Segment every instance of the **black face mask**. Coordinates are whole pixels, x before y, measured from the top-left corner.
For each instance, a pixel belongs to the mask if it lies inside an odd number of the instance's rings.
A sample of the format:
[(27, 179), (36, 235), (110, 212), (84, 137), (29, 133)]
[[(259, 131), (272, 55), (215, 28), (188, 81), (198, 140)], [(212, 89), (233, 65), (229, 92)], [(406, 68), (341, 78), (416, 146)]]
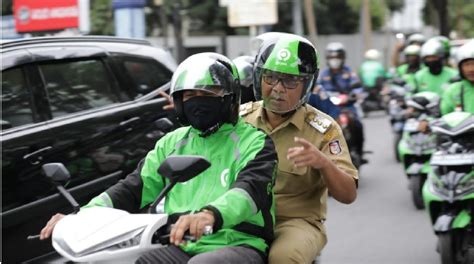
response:
[(437, 75), (441, 73), (443, 67), (443, 63), (442, 60), (434, 60), (436, 61), (425, 62), (425, 64), (429, 69), (430, 73), (434, 75)]
[(216, 126), (222, 119), (222, 113), (223, 99), (222, 97), (202, 96), (196, 96), (189, 99), (183, 103), (183, 111), (186, 118), (192, 127), (196, 128), (203, 132), (205, 132), (209, 129)]

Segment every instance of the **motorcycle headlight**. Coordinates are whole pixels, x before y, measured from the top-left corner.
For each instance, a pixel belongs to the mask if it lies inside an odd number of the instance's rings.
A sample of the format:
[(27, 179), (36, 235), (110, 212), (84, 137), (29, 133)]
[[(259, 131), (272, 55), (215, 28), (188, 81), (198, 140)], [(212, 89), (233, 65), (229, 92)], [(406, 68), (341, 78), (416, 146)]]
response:
[(474, 171), (471, 171), (471, 172), (463, 176), (456, 186), (455, 191), (456, 195), (457, 195), (474, 192)]

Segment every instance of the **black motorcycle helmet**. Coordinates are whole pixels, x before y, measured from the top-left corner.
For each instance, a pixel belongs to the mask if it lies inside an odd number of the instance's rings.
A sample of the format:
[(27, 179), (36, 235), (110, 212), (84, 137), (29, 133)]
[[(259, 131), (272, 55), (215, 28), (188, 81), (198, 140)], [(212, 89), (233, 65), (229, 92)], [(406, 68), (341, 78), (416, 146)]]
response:
[(237, 69), (232, 61), (223, 55), (209, 52), (210, 53), (201, 53), (190, 56), (179, 65), (172, 77), (171, 84), (171, 90), (170, 95), (173, 97), (174, 105), (179, 121), (184, 125), (190, 125), (183, 111), (183, 91), (188, 90), (198, 90), (205, 91), (222, 95), (223, 101), (223, 108), (215, 111), (222, 111), (221, 120), (218, 124), (229, 123), (236, 124), (238, 117), (240, 102), (240, 84)]
[(238, 71), (239, 76), (240, 80), (241, 92), (241, 104), (251, 101), (255, 101), (255, 98), (253, 88), (253, 69), (254, 57), (246, 55), (236, 57), (233, 61)]

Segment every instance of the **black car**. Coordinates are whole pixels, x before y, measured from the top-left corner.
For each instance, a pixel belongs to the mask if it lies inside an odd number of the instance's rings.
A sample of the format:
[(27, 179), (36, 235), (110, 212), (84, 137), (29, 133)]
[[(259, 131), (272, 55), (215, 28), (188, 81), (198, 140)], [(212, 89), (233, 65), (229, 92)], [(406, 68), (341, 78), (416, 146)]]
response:
[(1, 42), (2, 70), (1, 100), (2, 108), (1, 119), (2, 173), (1, 177), (2, 207), (2, 254), (1, 261), (5, 263), (23, 262), (52, 251), (51, 241), (27, 240), (27, 235), (36, 235), (54, 213), (68, 213), (72, 211), (65, 199), (59, 196), (53, 184), (45, 179), (41, 172), (41, 165), (50, 162), (63, 162), (70, 171), (72, 177), (67, 187), (82, 205), (133, 170), (139, 162), (154, 145), (156, 141), (174, 126), (172, 113), (161, 109), (168, 102), (157, 94), (160, 90), (167, 91), (176, 63), (170, 54), (164, 50), (150, 45), (147, 41), (109, 37), (91, 37), (37, 38)]

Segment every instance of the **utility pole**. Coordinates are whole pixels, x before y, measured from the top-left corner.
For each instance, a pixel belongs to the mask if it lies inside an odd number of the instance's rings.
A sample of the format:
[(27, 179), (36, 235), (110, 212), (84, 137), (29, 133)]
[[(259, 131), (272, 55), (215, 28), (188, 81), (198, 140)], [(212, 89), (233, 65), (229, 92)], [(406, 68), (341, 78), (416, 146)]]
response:
[(304, 8), (306, 24), (309, 32), (309, 38), (313, 45), (316, 45), (317, 31), (316, 23), (312, 1), (313, 0), (304, 0)]
[(173, 8), (172, 12), (173, 24), (174, 30), (175, 42), (174, 42), (176, 50), (175, 55), (178, 62), (178, 63), (182, 62), (185, 58), (185, 52), (183, 44), (182, 31), (181, 9), (182, 3), (181, 5), (181, 1), (177, 1), (173, 3), (172, 8)]
[(371, 22), (371, 18), (369, 6), (370, 5), (369, 0), (363, 0), (362, 5), (362, 28), (364, 40), (364, 51), (366, 51), (371, 48), (371, 41), (372, 43), (371, 37), (372, 27)]
[(292, 15), (293, 21), (292, 20), (293, 26), (293, 32), (294, 34), (302, 36), (304, 34), (303, 30), (302, 13), (302, 9), (301, 0), (293, 0), (292, 10), (293, 16)]

